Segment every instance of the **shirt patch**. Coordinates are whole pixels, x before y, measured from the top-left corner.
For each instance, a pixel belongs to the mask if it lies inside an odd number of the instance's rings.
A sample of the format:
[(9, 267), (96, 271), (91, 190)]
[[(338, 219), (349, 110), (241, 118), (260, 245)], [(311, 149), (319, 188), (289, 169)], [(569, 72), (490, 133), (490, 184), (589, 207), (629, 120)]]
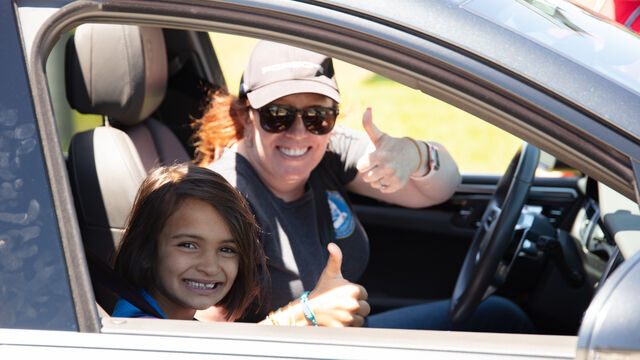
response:
[(346, 202), (339, 192), (335, 191), (326, 191), (327, 196), (332, 218), (336, 239), (341, 239), (350, 236), (354, 231), (355, 225), (352, 213)]

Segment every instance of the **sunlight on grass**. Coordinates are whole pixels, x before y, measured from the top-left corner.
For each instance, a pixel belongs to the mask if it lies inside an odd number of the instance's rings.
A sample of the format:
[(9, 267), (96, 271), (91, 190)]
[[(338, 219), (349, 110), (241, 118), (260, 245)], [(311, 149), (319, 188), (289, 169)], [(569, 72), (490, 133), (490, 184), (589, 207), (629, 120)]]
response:
[[(461, 173), (503, 173), (507, 165), (521, 143), (519, 139), (467, 113), (437, 99), (361, 68), (335, 60), (336, 76), (341, 92), (341, 110), (340, 123), (355, 129), (362, 130), (361, 117), (367, 107), (372, 107), (374, 123), (382, 130), (393, 136), (409, 136), (420, 139), (439, 142), (446, 146), (458, 163)], [(242, 71), (256, 39), (213, 33), (211, 38), (231, 93), (237, 94)]]

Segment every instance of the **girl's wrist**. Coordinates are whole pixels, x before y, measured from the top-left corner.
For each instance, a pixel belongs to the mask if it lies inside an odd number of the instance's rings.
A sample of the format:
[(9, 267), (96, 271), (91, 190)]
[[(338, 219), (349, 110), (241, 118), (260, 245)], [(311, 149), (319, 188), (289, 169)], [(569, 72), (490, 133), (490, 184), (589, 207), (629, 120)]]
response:
[(311, 308), (309, 304), (309, 291), (307, 291), (300, 295), (300, 301), (305, 318), (314, 326), (318, 326), (317, 322), (315, 318), (315, 315)]
[(309, 326), (310, 324), (305, 316), (302, 304), (297, 300), (291, 302), (287, 305), (269, 313), (265, 319), (267, 324), (270, 324), (280, 326)]

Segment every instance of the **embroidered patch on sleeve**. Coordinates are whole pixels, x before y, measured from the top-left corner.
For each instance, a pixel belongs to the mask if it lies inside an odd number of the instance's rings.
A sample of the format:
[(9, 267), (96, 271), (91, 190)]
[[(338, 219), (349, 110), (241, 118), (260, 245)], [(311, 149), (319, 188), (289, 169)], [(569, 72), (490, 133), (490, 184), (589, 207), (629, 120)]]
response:
[(353, 233), (355, 226), (352, 213), (346, 202), (339, 192), (335, 191), (326, 191), (327, 196), (332, 218), (336, 239), (340, 239), (348, 237)]

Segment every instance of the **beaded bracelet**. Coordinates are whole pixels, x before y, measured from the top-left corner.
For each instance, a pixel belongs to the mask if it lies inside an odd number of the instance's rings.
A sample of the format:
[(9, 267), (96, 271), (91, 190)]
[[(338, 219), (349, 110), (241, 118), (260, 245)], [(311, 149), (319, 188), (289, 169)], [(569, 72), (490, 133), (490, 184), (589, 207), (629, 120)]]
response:
[(313, 313), (308, 304), (308, 299), (309, 291), (305, 291), (307, 292), (302, 293), (300, 297), (300, 300), (303, 306), (303, 311), (305, 316), (313, 325), (317, 327), (318, 325), (316, 321), (314, 313)]

